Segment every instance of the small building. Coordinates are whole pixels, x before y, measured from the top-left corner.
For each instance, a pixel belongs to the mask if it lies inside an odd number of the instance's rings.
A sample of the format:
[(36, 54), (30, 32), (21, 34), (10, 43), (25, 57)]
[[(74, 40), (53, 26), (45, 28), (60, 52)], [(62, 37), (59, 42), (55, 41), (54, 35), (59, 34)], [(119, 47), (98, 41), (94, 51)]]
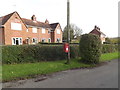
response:
[(102, 44), (106, 41), (105, 40), (106, 35), (102, 32), (101, 32), (99, 27), (95, 26), (94, 28), (90, 33), (97, 35), (100, 37)]
[(57, 43), (62, 43), (62, 31), (61, 27), (59, 23), (55, 23), (49, 24), (49, 22), (46, 18), (45, 22), (43, 22), (37, 21), (36, 16), (34, 15), (29, 19), (21, 18), (19, 14), (15, 11), (15, 12), (9, 14), (2, 17), (0, 17), (0, 45), (15, 45), (32, 44), (37, 44), (39, 42)]

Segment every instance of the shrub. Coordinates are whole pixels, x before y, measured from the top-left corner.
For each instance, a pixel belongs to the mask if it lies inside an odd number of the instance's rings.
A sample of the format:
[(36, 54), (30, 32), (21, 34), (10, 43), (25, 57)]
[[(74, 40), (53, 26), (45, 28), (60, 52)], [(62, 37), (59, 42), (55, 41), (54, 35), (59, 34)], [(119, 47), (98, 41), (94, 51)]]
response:
[[(61, 45), (23, 45), (19, 46), (3, 46), (2, 49), (3, 53), (2, 51), (2, 60), (3, 64), (19, 63), (33, 62), (48, 61), (63, 60), (67, 58), (67, 57), (63, 50), (63, 46)], [(78, 48), (78, 44), (77, 46), (73, 45), (70, 46), (71, 50), (71, 58), (79, 57)]]
[(90, 63), (95, 64), (99, 63), (100, 58), (101, 54), (101, 42), (100, 38), (96, 35), (90, 34), (86, 34), (82, 35), (82, 37), (79, 46), (80, 44), (80, 50), (81, 60), (86, 63)]
[(109, 53), (118, 51), (118, 45), (116, 44), (103, 44), (102, 47), (102, 53)]

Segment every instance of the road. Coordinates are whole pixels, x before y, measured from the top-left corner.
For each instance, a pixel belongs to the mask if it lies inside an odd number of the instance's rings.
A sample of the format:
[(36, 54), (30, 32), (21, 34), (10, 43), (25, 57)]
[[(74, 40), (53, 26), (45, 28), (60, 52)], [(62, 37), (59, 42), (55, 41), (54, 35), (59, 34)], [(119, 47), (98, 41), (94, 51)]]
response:
[(90, 69), (83, 69), (69, 70), (56, 73), (53, 74), (49, 76), (46, 77), (48, 78), (42, 81), (39, 81), (40, 77), (38, 77), (33, 79), (17, 81), (18, 82), (12, 82), (4, 83), (3, 85), (3, 89), (4, 87), (15, 88), (118, 88), (118, 60), (114, 60), (110, 62), (107, 62), (107, 64), (97, 67)]

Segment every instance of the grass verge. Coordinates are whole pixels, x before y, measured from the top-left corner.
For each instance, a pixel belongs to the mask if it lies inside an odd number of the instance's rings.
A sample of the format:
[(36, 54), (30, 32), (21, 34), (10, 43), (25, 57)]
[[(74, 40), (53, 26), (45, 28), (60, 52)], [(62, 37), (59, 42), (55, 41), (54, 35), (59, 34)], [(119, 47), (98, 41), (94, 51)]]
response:
[[(51, 73), (65, 70), (77, 68), (84, 68), (93, 67), (96, 65), (85, 64), (81, 62), (80, 61), (79, 63), (80, 59), (71, 59), (70, 63), (71, 62), (69, 65), (63, 64), (67, 61), (66, 60), (56, 61), (47, 62), (31, 63), (19, 64), (3, 65), (2, 68), (3, 70), (2, 75), (3, 76), (2, 79), (5, 83), (5, 81), (16, 80), (27, 78), (31, 78), (32, 76), (39, 75), (49, 74)], [(103, 62), (107, 60), (110, 60), (118, 58), (118, 52), (116, 52), (114, 53), (102, 54), (101, 59), (100, 61)]]

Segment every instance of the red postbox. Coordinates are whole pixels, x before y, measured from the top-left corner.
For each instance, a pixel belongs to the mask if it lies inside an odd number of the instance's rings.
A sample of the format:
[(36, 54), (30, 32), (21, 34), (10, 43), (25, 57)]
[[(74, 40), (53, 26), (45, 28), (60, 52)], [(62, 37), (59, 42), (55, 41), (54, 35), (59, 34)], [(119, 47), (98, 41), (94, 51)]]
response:
[(68, 53), (69, 51), (69, 44), (68, 43), (64, 43), (64, 52)]

